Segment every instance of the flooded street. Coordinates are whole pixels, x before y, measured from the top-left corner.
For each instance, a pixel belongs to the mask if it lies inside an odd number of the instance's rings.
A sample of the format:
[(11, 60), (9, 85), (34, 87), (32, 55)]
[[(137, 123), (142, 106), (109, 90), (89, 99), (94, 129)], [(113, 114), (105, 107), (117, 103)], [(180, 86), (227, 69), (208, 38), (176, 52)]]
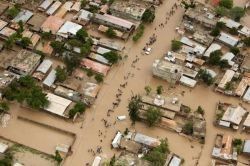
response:
[[(106, 78), (101, 90), (95, 103), (90, 109), (86, 111), (83, 122), (71, 123), (45, 113), (38, 112), (27, 110), (21, 110), (13, 107), (14, 111), (11, 112), (14, 117), (21, 115), (48, 125), (56, 127), (76, 134), (76, 141), (72, 148), (73, 154), (66, 159), (64, 166), (82, 166), (93, 161), (94, 155), (87, 150), (91, 149), (96, 150), (98, 146), (102, 146), (102, 152), (99, 156), (110, 158), (115, 154), (119, 154), (119, 152), (111, 148), (111, 142), (117, 131), (124, 132), (126, 128), (140, 132), (153, 137), (163, 138), (167, 138), (169, 142), (170, 150), (177, 154), (185, 159), (184, 165), (191, 166), (195, 165), (204, 166), (210, 165), (211, 159), (211, 153), (215, 137), (217, 133), (229, 133), (235, 137), (244, 138), (249, 138), (249, 135), (243, 134), (229, 130), (214, 127), (213, 122), (215, 114), (216, 103), (220, 101), (235, 104), (241, 103), (238, 99), (224, 96), (215, 92), (210, 88), (204, 85), (198, 85), (192, 90), (179, 85), (175, 89), (169, 88), (169, 84), (165, 81), (152, 77), (152, 64), (156, 58), (161, 58), (170, 48), (171, 40), (178, 37), (175, 29), (181, 22), (184, 11), (185, 10), (179, 7), (165, 25), (166, 14), (177, 1), (173, 0), (167, 0), (164, 4), (157, 8), (156, 18), (153, 24), (146, 25), (144, 35), (136, 44), (131, 40), (127, 41), (125, 47), (125, 53), (129, 56), (117, 66), (114, 66)], [(207, 125), (207, 132), (206, 141), (204, 146), (196, 142), (191, 142), (185, 138), (169, 131), (158, 128), (148, 128), (145, 124), (137, 123), (133, 127), (128, 117), (125, 121), (116, 121), (116, 117), (122, 115), (128, 116), (127, 105), (132, 94), (144, 93), (144, 87), (150, 85), (154, 92), (158, 85), (162, 85), (165, 91), (164, 95), (175, 93), (178, 94), (185, 90), (185, 95), (181, 97), (182, 102), (189, 106), (194, 110), (200, 105), (204, 108)], [(71, 139), (66, 136), (61, 136), (60, 133), (47, 133), (46, 129), (36, 127), (31, 129), (24, 123), (12, 121), (9, 127), (5, 128), (0, 128), (0, 135), (10, 137), (15, 141), (19, 142), (45, 152), (52, 153), (55, 144), (66, 143), (70, 143)], [(146, 44), (153, 33), (157, 36), (157, 40), (152, 47), (152, 51), (150, 55), (141, 55), (141, 51)], [(110, 116), (107, 116), (107, 111), (112, 108), (112, 104), (115, 100), (119, 87), (122, 92), (121, 101), (120, 105), (111, 112)], [(249, 111), (250, 105), (243, 103), (243, 106)], [(110, 127), (105, 127), (103, 119), (106, 120)], [(137, 58), (139, 59), (135, 64), (134, 69), (131, 65)], [(127, 82), (126, 88), (121, 88), (120, 85)], [(28, 129), (25, 131), (20, 131), (18, 127)], [(158, 27), (162, 22), (165, 27)], [(128, 79), (123, 79), (130, 73)], [(101, 136), (98, 132), (102, 132)]]

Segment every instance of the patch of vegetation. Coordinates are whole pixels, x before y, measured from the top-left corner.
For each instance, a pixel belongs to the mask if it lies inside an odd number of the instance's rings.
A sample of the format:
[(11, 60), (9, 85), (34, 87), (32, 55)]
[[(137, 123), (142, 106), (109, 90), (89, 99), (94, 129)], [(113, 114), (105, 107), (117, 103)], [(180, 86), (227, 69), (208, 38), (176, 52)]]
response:
[(233, 0), (220, 0), (219, 5), (221, 7), (228, 8), (226, 9), (231, 9), (233, 6)]
[(101, 74), (96, 74), (95, 77), (95, 81), (96, 79), (97, 83), (102, 83), (104, 79), (104, 76)]
[(238, 55), (240, 52), (239, 48), (235, 47), (231, 47), (230, 49), (230, 53), (231, 51), (234, 55)]
[(50, 44), (51, 47), (53, 48), (54, 52), (60, 54), (58, 55), (62, 55), (62, 54), (65, 50), (64, 43), (59, 41), (52, 41)]
[(3, 158), (0, 159), (0, 166), (12, 166), (13, 162), (13, 158), (14, 159), (12, 154), (8, 152), (4, 154)]
[(163, 89), (164, 90), (162, 85), (158, 85), (160, 86), (157, 86), (156, 91), (158, 95), (161, 95), (163, 93)]
[(9, 107), (8, 103), (3, 101), (4, 102), (0, 102), (0, 114), (3, 113), (7, 112), (7, 110), (8, 112), (10, 108)]
[(52, 38), (52, 33), (50, 32), (42, 32), (41, 34), (41, 38), (44, 39), (46, 39), (47, 40)]
[(61, 163), (63, 159), (60, 154), (59, 151), (56, 150), (54, 158), (57, 162), (59, 165)]
[(74, 107), (75, 108), (72, 108), (69, 112), (69, 116), (70, 118), (74, 118), (74, 117), (77, 113), (81, 113), (80, 114), (84, 112), (85, 112), (86, 108), (86, 105), (85, 104), (81, 102), (77, 102)]
[(134, 95), (134, 97), (133, 95), (129, 101), (128, 110), (130, 118), (131, 119), (133, 124), (135, 124), (135, 121), (139, 120), (139, 110), (142, 109), (143, 106), (141, 102), (141, 96), (139, 95)]
[(234, 85), (232, 81), (228, 82), (227, 82), (224, 88), (226, 91), (232, 91), (234, 89)]
[(184, 134), (188, 135), (192, 135), (193, 133), (193, 122), (191, 121), (187, 121), (189, 122), (186, 122), (182, 129)]
[(118, 53), (114, 51), (109, 51), (111, 52), (103, 53), (105, 54), (101, 55), (109, 61), (109, 63), (114, 64), (118, 62), (121, 58), (121, 57)]
[(146, 93), (146, 95), (149, 95), (151, 93), (152, 89), (150, 86), (145, 86), (144, 89)]
[(19, 13), (21, 10), (20, 6), (16, 4), (17, 5), (15, 5), (12, 7), (8, 9), (6, 13), (8, 18), (10, 19), (14, 19)]
[(91, 69), (87, 69), (87, 75), (88, 77), (92, 77), (94, 75), (94, 71)]
[(242, 40), (245, 45), (245, 46), (250, 47), (250, 37), (246, 37), (246, 38)]
[(148, 9), (147, 8), (143, 14), (142, 19), (142, 21), (145, 23), (152, 23), (154, 21), (155, 17), (155, 10)]
[(217, 50), (212, 52), (211, 52), (209, 57), (208, 62), (210, 65), (219, 65), (221, 58), (222, 54), (221, 50)]
[(138, 41), (143, 35), (144, 34), (144, 30), (145, 28), (143, 24), (140, 24), (136, 31), (136, 32), (132, 39), (133, 39), (134, 42)]
[(230, 17), (236, 21), (240, 21), (240, 20), (245, 14), (245, 9), (241, 7), (235, 6), (237, 7), (233, 7), (230, 11), (229, 13)]
[(66, 69), (61, 67), (62, 66), (58, 66), (56, 69), (56, 81), (60, 82), (64, 82), (67, 78), (67, 74), (68, 76)]
[(177, 51), (181, 49), (182, 45), (182, 43), (181, 42), (176, 40), (172, 40), (171, 45), (171, 50), (173, 51)]
[(239, 155), (242, 151), (243, 141), (240, 139), (234, 139), (233, 141), (233, 145), (236, 149), (236, 150)]
[(35, 80), (30, 76), (23, 76), (25, 77), (21, 77), (18, 81), (13, 81), (15, 82), (11, 83), (9, 87), (5, 89), (4, 93), (4, 97), (8, 100), (12, 101), (15, 100), (21, 103), (25, 102), (26, 103), (32, 108), (37, 109), (46, 107), (49, 103), (49, 102), (45, 94), (40, 86), (36, 85)]
[(213, 84), (214, 80), (212, 77), (212, 75), (206, 70), (201, 69), (200, 71), (199, 69), (198, 76), (199, 78), (203, 80), (203, 82), (207, 84), (209, 86)]
[(170, 151), (169, 152), (169, 148), (167, 140), (165, 139), (166, 140), (161, 140), (161, 144), (158, 146), (152, 149), (149, 153), (145, 155), (144, 159), (151, 162), (152, 166), (163, 166), (165, 163), (166, 158)]
[(198, 107), (196, 111), (198, 113), (202, 115), (203, 117), (205, 112), (204, 109), (200, 106), (198, 106)]
[(147, 124), (148, 122), (149, 127), (153, 126), (158, 123), (159, 123), (161, 119), (162, 113), (159, 108), (154, 107), (150, 107), (146, 110), (145, 115)]
[(117, 34), (116, 33), (112, 27), (109, 27), (107, 31), (105, 33), (107, 37), (112, 38), (116, 37)]

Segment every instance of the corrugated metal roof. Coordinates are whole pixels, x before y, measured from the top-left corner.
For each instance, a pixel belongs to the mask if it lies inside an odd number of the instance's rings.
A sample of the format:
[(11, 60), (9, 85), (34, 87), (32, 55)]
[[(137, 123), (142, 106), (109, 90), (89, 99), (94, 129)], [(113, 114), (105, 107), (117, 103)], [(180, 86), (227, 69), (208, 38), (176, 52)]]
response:
[(70, 21), (66, 21), (63, 25), (59, 30), (57, 33), (59, 35), (65, 38), (68, 38), (68, 34), (75, 35), (76, 35), (77, 32), (81, 29), (82, 29), (82, 26), (76, 23), (74, 23)]
[(53, 0), (44, 0), (40, 6), (38, 7), (41, 9), (46, 10), (53, 2)]
[(2, 20), (0, 20), (0, 30), (2, 30), (8, 23)]
[(221, 32), (219, 38), (218, 39), (223, 42), (231, 46), (236, 46), (239, 41), (239, 39), (228, 34)]
[(43, 84), (49, 87), (51, 87), (55, 81), (56, 79), (56, 72), (54, 69), (52, 70), (51, 71), (48, 75), (43, 82)]
[(53, 15), (57, 9), (61, 6), (62, 3), (59, 1), (54, 2), (53, 5), (45, 12), (49, 15)]
[(19, 21), (23, 21), (21, 22), (25, 23), (33, 16), (33, 12), (32, 12), (28, 10), (23, 9), (20, 13), (19, 11), (19, 14), (11, 21), (18, 23)]
[(208, 48), (204, 54), (205, 57), (210, 57), (210, 54), (214, 51), (222, 49), (220, 48), (222, 47), (218, 44), (214, 43), (212, 43), (209, 48)]
[(51, 60), (45, 59), (39, 66), (36, 71), (46, 74), (52, 65), (53, 63)]
[(103, 74), (105, 77), (110, 69), (110, 67), (99, 63), (97, 62), (91, 61), (93, 60), (85, 59), (85, 58), (81, 61), (81, 65), (87, 68), (87, 69), (91, 69), (96, 72), (99, 73)]

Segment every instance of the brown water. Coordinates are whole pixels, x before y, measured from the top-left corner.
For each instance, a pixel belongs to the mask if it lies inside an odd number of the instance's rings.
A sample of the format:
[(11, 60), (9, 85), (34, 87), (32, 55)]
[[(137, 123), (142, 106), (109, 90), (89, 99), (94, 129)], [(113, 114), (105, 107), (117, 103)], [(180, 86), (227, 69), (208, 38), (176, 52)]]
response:
[[(161, 57), (169, 49), (171, 40), (179, 36), (175, 33), (175, 29), (181, 22), (184, 10), (179, 8), (168, 22), (163, 29), (158, 27), (160, 23), (165, 22), (166, 11), (170, 11), (171, 8), (176, 1), (168, 0), (161, 6), (157, 8), (156, 19), (152, 25), (147, 25), (144, 36), (136, 45), (131, 41), (126, 42), (126, 54), (129, 55), (128, 59), (118, 66), (114, 67), (107, 77), (101, 90), (95, 105), (87, 111), (83, 123), (72, 124), (44, 113), (34, 113), (25, 110), (21, 112), (14, 111), (15, 114), (26, 114), (23, 116), (36, 119), (43, 123), (58, 127), (77, 134), (77, 139), (72, 149), (74, 154), (66, 159), (65, 166), (82, 166), (87, 163), (91, 163), (95, 157), (92, 154), (88, 153), (88, 149), (96, 149), (97, 146), (103, 146), (103, 152), (101, 156), (110, 158), (115, 153), (119, 153), (115, 150), (111, 150), (111, 141), (117, 130), (124, 131), (127, 126), (130, 129), (135, 129), (139, 132), (146, 134), (153, 137), (168, 138), (171, 150), (185, 159), (185, 165), (190, 166), (195, 165), (198, 157), (201, 153), (201, 157), (199, 161), (198, 165), (203, 166), (209, 165), (211, 160), (210, 156), (216, 133), (229, 133), (237, 137), (246, 138), (247, 135), (223, 129), (215, 128), (212, 124), (216, 102), (221, 101), (230, 102), (236, 104), (240, 102), (237, 99), (223, 96), (214, 92), (205, 86), (199, 85), (191, 91), (187, 88), (181, 86), (167, 92), (168, 86), (166, 82), (152, 77), (151, 67), (154, 60)], [(188, 140), (174, 133), (158, 128), (148, 128), (146, 125), (139, 123), (132, 127), (128, 118), (126, 121), (118, 122), (109, 128), (105, 128), (104, 123), (100, 120), (104, 119), (113, 124), (118, 115), (128, 115), (127, 108), (128, 100), (132, 94), (143, 93), (145, 85), (149, 85), (154, 89), (159, 85), (163, 85), (167, 95), (169, 93), (179, 93), (184, 90), (186, 91), (185, 96), (182, 98), (184, 103), (195, 109), (200, 105), (206, 110), (205, 116), (207, 121), (207, 131), (206, 144), (201, 152), (201, 145), (197, 143), (188, 141)], [(15, 131), (21, 129), (18, 125), (11, 131), (7, 129), (0, 129), (1, 134), (9, 136), (19, 140), (27, 145), (31, 144), (39, 149), (51, 151), (51, 148), (46, 149), (50, 143), (49, 139), (56, 140), (58, 136), (54, 135), (47, 135), (45, 131), (41, 131), (43, 136), (42, 138), (33, 137), (36, 141), (36, 145), (29, 141), (31, 134), (27, 133), (21, 136), (17, 135)], [(109, 118), (106, 114), (108, 109), (112, 108), (112, 104), (115, 100), (115, 95), (120, 84), (124, 83), (124, 76), (129, 72), (135, 75), (129, 78), (127, 87), (123, 90), (122, 101), (120, 105)], [(145, 44), (153, 33), (157, 35), (157, 41), (154, 45), (151, 55), (141, 56), (140, 53)], [(131, 62), (136, 59), (136, 55), (141, 59), (136, 64), (136, 68), (131, 68)], [(103, 132), (105, 136), (98, 137), (99, 129)], [(244, 104), (249, 111), (250, 105)], [(34, 128), (30, 130), (36, 132)], [(155, 32), (155, 26), (157, 29)]]

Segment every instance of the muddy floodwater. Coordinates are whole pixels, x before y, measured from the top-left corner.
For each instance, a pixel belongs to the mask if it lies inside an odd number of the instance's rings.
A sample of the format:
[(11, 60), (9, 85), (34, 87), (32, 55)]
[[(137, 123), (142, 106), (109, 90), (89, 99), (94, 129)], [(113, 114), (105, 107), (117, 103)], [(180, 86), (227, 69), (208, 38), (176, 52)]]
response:
[[(118, 154), (119, 152), (111, 148), (111, 141), (118, 130), (123, 131), (127, 128), (140, 132), (153, 137), (164, 138), (168, 139), (171, 151), (179, 155), (185, 159), (185, 165), (190, 166), (196, 165), (203, 166), (208, 166), (211, 162), (211, 153), (216, 133), (227, 133), (240, 138), (250, 138), (246, 134), (218, 128), (214, 127), (213, 123), (216, 103), (219, 101), (237, 104), (241, 102), (238, 99), (224, 96), (215, 92), (210, 88), (204, 85), (199, 85), (192, 89), (186, 88), (180, 85), (177, 86), (173, 89), (164, 81), (152, 77), (152, 64), (156, 58), (160, 58), (169, 50), (171, 41), (179, 36), (175, 33), (175, 28), (181, 23), (184, 10), (179, 7), (165, 25), (166, 13), (170, 11), (173, 5), (178, 2), (173, 0), (165, 0), (163, 5), (157, 8), (156, 18), (153, 24), (146, 25), (145, 33), (138, 43), (134, 43), (130, 40), (126, 42), (125, 54), (129, 57), (117, 66), (114, 66), (106, 78), (101, 90), (95, 103), (92, 108), (86, 111), (83, 122), (74, 123), (74, 124), (44, 113), (18, 109), (13, 111), (14, 116), (21, 115), (29, 118), (76, 134), (76, 141), (72, 148), (73, 154), (66, 159), (65, 166), (82, 166), (93, 161), (94, 157), (88, 150), (91, 149), (96, 150), (97, 146), (102, 146), (102, 152), (99, 156), (110, 158), (114, 154)], [(190, 141), (187, 139), (169, 131), (158, 128), (148, 128), (145, 124), (139, 123), (132, 127), (129, 118), (124, 121), (116, 122), (116, 117), (120, 115), (128, 115), (127, 109), (128, 101), (132, 94), (143, 93), (145, 85), (150, 85), (154, 91), (158, 85), (162, 85), (165, 90), (164, 95), (173, 94), (179, 95), (184, 104), (189, 105), (194, 111), (200, 104), (205, 110), (205, 117), (207, 121), (207, 133), (205, 145)], [(10, 122), (10, 127), (0, 129), (0, 134), (14, 139), (25, 144), (50, 153), (54, 150), (52, 148), (57, 143), (70, 143), (71, 139), (58, 133), (52, 133), (35, 126), (31, 128), (25, 123)], [(107, 114), (108, 109), (112, 109), (112, 104), (115, 100), (118, 88), (127, 81), (127, 88), (120, 88), (123, 92), (120, 105), (108, 118)], [(152, 47), (152, 53), (149, 55), (141, 55), (142, 48), (145, 46), (149, 39), (154, 33), (158, 39)], [(105, 128), (103, 119), (107, 120), (111, 127)], [(140, 58), (133, 69), (131, 65), (134, 60)], [(244, 5), (245, 1), (235, 1), (235, 4)], [(243, 103), (244, 107), (250, 110), (250, 105)], [(245, 22), (250, 22), (249, 17), (242, 20)], [(129, 79), (124, 80), (124, 76), (128, 75), (130, 73)], [(185, 91), (184, 97), (179, 94), (183, 91)], [(158, 27), (162, 22), (165, 27)], [(104, 133), (99, 136), (99, 132)]]

